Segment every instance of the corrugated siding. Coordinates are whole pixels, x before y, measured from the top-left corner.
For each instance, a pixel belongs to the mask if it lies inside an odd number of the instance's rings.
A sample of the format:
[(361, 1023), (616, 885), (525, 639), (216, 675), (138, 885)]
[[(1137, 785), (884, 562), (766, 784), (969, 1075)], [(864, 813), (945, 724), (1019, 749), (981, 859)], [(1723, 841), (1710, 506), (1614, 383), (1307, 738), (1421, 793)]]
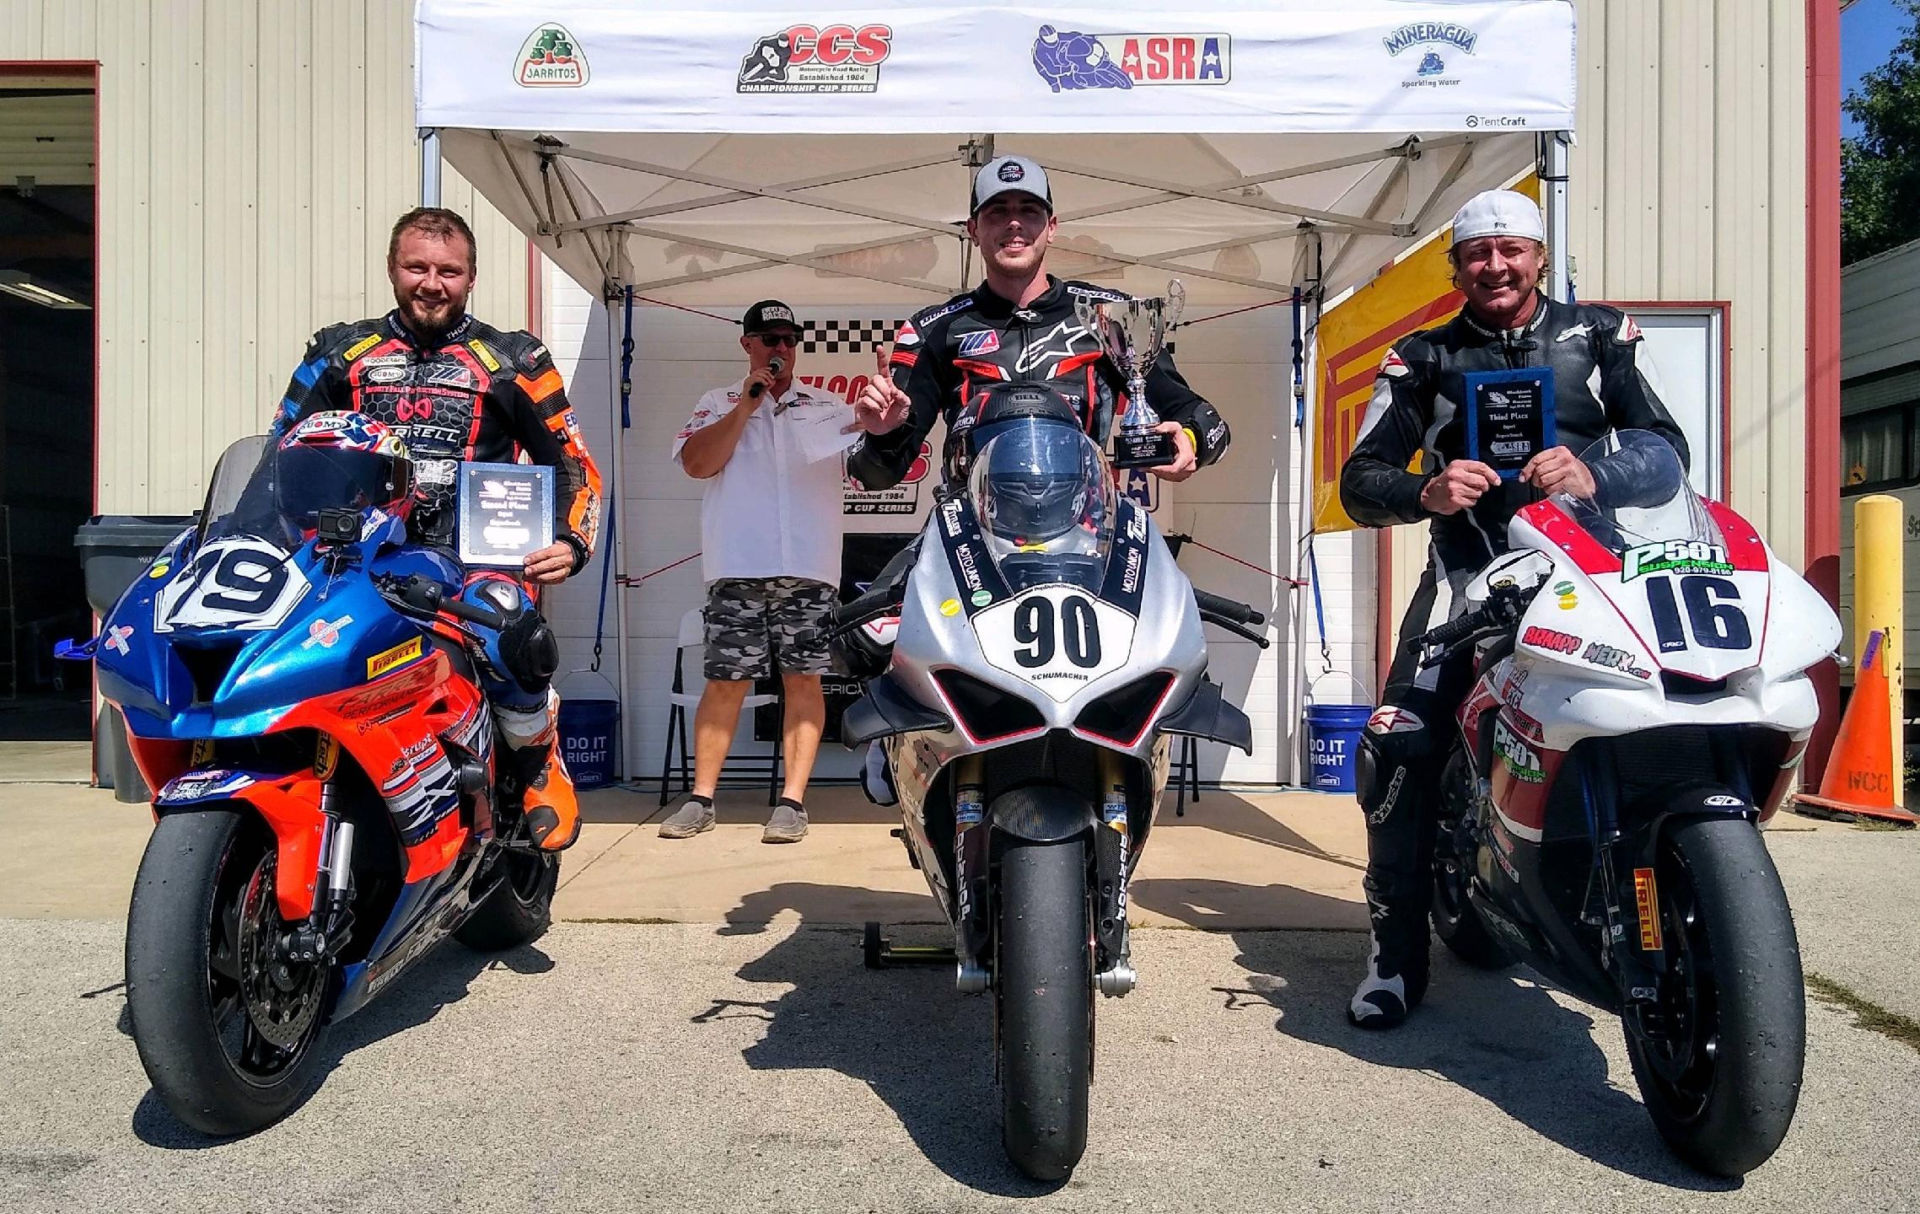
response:
[(1572, 245), (1579, 294), (1593, 300), (1731, 300), (1731, 458), (1728, 481), (1732, 505), (1760, 525), (1783, 558), (1800, 565), (1804, 532), (1806, 327), (1805, 322), (1806, 0), (1578, 0), (1580, 82), (1578, 141), (1572, 157)]
[(1920, 360), (1920, 240), (1847, 266), (1842, 272), (1842, 379), (1847, 380)]
[[(418, 156), (412, 127), (412, 5), (396, 0), (0, 0), (0, 61), (97, 60), (100, 64), (100, 339), (99, 503), (108, 512), (178, 513), (197, 508), (212, 461), (227, 441), (262, 427), (312, 332), (326, 323), (382, 312), (392, 305), (383, 269), (388, 225), (418, 200)], [(444, 203), (463, 212), (476, 227), (481, 273), (472, 304), (475, 313), (503, 328), (526, 326), (526, 242), (456, 174), (444, 178)]]

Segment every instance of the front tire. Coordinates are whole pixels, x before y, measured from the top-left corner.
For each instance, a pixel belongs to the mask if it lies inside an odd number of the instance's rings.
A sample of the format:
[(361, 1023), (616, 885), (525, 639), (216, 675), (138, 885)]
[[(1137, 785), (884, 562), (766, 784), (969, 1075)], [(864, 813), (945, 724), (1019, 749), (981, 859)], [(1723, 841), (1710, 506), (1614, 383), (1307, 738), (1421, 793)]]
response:
[(1756, 827), (1742, 819), (1711, 818), (1681, 821), (1662, 838), (1655, 873), (1664, 947), (1670, 972), (1661, 986), (1657, 1022), (1648, 1026), (1632, 1011), (1624, 1018), (1629, 1055), (1646, 1107), (1661, 1135), (1678, 1156), (1701, 1171), (1730, 1178), (1744, 1175), (1769, 1159), (1786, 1135), (1797, 1105), (1805, 1054), (1805, 996), (1796, 932), (1780, 879)]
[(273, 834), (250, 813), (230, 808), (162, 817), (150, 839), (134, 886), (126, 936), (127, 996), (134, 1042), (154, 1090), (179, 1120), (207, 1135), (230, 1136), (255, 1132), (282, 1118), (303, 1095), (321, 1058), (318, 1046), (333, 979), (329, 962), (295, 966), (276, 953), (279, 939), (292, 926), (281, 920), (275, 896), (277, 851)]
[(1038, 1181), (1060, 1181), (1068, 1177), (1084, 1153), (1087, 1138), (1092, 1039), (1092, 961), (1084, 837), (1065, 842), (1041, 844), (1012, 839), (1000, 861), (998, 966), (995, 978), (999, 1011), (998, 1049), (1003, 1101), (1003, 1145), (1017, 1168)]

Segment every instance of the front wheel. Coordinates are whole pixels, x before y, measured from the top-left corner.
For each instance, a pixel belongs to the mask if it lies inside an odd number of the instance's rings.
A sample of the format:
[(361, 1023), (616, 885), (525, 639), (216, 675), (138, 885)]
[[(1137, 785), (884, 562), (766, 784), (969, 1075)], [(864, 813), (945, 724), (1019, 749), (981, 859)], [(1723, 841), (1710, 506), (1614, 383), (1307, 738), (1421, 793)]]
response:
[(1766, 1162), (1786, 1135), (1797, 1105), (1805, 1054), (1804, 989), (1796, 933), (1784, 890), (1757, 828), (1742, 819), (1689, 819), (1671, 828), (1661, 840), (1654, 873), (1667, 970), (1655, 1009), (1630, 1012), (1624, 1017), (1629, 1057), (1647, 1109), (1662, 1137), (1681, 1159), (1706, 1172), (1734, 1178)]
[(212, 1136), (248, 1134), (273, 1123), (293, 1107), (313, 1077), (332, 972), (329, 962), (294, 963), (282, 945), (293, 925), (281, 920), (275, 895), (277, 851), (273, 835), (256, 817), (237, 809), (202, 811), (161, 818), (148, 844), (134, 887), (126, 937), (126, 983), (133, 1039), (155, 1093), (183, 1123)]
[(1065, 1180), (1083, 1155), (1087, 1138), (1092, 1039), (1092, 963), (1085, 838), (1059, 843), (1035, 843), (1011, 839), (1000, 863), (998, 967), (994, 978), (999, 1008), (998, 1051), (1003, 1100), (1003, 1144), (1010, 1158), (1027, 1176), (1044, 1181)]

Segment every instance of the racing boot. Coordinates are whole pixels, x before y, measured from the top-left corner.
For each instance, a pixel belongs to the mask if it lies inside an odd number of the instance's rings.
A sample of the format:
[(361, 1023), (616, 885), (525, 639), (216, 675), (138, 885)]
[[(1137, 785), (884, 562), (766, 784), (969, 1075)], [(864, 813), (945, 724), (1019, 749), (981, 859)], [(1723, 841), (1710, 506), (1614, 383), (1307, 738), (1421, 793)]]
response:
[(1370, 871), (1364, 883), (1371, 917), (1371, 948), (1366, 973), (1350, 1000), (1348, 1015), (1351, 1023), (1363, 1029), (1389, 1029), (1399, 1026), (1424, 997), (1429, 980), (1429, 935), (1427, 917), (1427, 899), (1407, 890), (1383, 891)]
[(530, 709), (496, 706), (496, 718), (507, 747), (505, 757), (523, 788), (523, 812), (532, 838), (543, 850), (560, 851), (572, 845), (579, 832), (579, 813), (577, 795), (557, 742), (558, 696), (549, 689), (542, 704)]

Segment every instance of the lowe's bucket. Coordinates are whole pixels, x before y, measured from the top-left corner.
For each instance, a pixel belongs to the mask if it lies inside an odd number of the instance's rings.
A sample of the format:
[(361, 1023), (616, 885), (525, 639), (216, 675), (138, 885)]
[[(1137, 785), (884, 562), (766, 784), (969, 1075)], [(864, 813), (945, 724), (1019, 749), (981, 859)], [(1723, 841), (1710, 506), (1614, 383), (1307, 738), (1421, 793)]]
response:
[[(620, 705), (616, 698), (577, 698), (562, 695), (557, 726), (563, 757), (576, 788), (583, 790), (603, 787), (614, 783), (619, 735)], [(608, 692), (615, 690), (608, 682)]]
[[(1371, 704), (1335, 704), (1315, 703), (1310, 685), (1305, 714), (1308, 744), (1309, 786), (1314, 791), (1351, 795), (1355, 792), (1360, 738), (1373, 709)], [(1364, 688), (1350, 676), (1343, 676), (1364, 696)]]

